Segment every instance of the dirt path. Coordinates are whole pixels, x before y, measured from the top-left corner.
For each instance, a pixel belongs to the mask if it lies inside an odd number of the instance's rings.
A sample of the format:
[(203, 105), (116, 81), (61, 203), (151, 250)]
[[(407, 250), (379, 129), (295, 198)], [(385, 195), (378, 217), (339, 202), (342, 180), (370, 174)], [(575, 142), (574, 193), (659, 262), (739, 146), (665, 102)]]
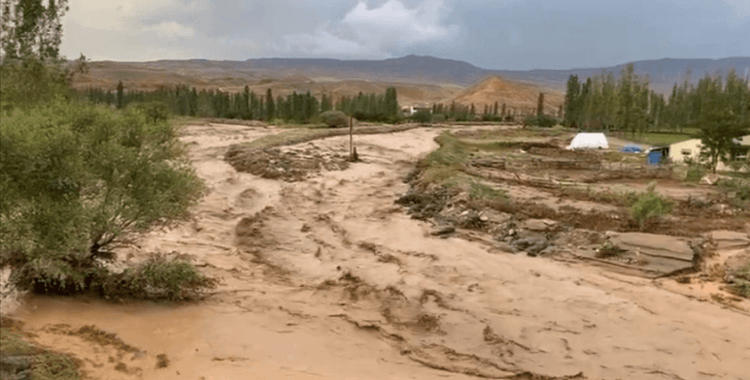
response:
[[(184, 307), (144, 303), (111, 304), (88, 299), (31, 297), (18, 312), (37, 343), (77, 356), (91, 379), (400, 379), (537, 378), (526, 372), (558, 378), (582, 373), (587, 379), (750, 379), (750, 317), (709, 302), (700, 302), (655, 286), (651, 281), (612, 274), (583, 265), (497, 252), (481, 242), (430, 236), (430, 225), (410, 219), (392, 202), (409, 187), (401, 181), (418, 157), (438, 147), (433, 141), (439, 130), (419, 129), (387, 135), (355, 136), (362, 161), (343, 171), (325, 172), (301, 182), (286, 183), (238, 173), (221, 159), (228, 145), (262, 136), (274, 130), (214, 124), (188, 127), (184, 140), (190, 143), (196, 168), (212, 189), (197, 210), (194, 220), (170, 230), (151, 232), (135, 248), (122, 254), (136, 260), (151, 251), (188, 253), (210, 274), (223, 277), (224, 283), (208, 301)], [(311, 149), (347, 152), (347, 138), (337, 137), (302, 144)], [(125, 344), (113, 344), (106, 333), (114, 333)], [(97, 326), (94, 335), (85, 325)]]

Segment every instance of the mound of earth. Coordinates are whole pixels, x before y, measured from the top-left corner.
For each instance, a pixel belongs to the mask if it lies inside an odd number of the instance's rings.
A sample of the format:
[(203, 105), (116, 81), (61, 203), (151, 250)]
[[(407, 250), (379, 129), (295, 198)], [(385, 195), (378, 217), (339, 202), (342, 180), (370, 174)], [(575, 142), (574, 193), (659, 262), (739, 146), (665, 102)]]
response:
[(307, 178), (309, 174), (318, 172), (322, 170), (343, 170), (348, 168), (348, 161), (342, 156), (334, 152), (321, 152), (309, 147), (307, 148), (289, 149), (285, 151), (275, 148), (257, 150), (233, 157), (229, 161), (236, 171), (250, 173), (268, 179), (279, 179), (290, 182), (302, 181)]
[(478, 84), (468, 88), (449, 100), (448, 103), (454, 102), (464, 105), (469, 105), (474, 104), (477, 110), (482, 110), (484, 106), (494, 106), (495, 102), (502, 104), (517, 110), (536, 110), (538, 98), (540, 92), (544, 92), (544, 113), (550, 115), (556, 115), (559, 108), (563, 103), (564, 98), (562, 94), (548, 90), (543, 89), (533, 85), (507, 80), (499, 76), (493, 76), (483, 81)]

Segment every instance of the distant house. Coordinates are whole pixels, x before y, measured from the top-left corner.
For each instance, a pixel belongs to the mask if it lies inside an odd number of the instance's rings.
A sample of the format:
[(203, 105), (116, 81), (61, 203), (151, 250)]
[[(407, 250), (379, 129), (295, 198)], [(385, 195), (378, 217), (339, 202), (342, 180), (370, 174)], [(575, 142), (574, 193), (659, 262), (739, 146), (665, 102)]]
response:
[(432, 107), (428, 106), (418, 106), (411, 105), (413, 106), (406, 106), (402, 107), (402, 111), (405, 116), (411, 116), (417, 113), (417, 112), (424, 111), (431, 113), (432, 113)]
[(668, 153), (671, 163), (682, 163), (687, 160), (695, 162), (699, 161), (702, 144), (701, 139), (692, 139), (670, 144)]
[[(670, 162), (680, 164), (686, 161), (699, 162), (702, 145), (702, 141), (699, 139), (691, 139), (684, 141), (675, 143), (670, 145), (668, 151)], [(750, 135), (734, 141), (741, 146), (737, 149), (733, 149), (731, 153), (732, 159), (745, 160), (750, 150)], [(721, 170), (725, 170), (726, 166), (721, 161), (716, 169)]]

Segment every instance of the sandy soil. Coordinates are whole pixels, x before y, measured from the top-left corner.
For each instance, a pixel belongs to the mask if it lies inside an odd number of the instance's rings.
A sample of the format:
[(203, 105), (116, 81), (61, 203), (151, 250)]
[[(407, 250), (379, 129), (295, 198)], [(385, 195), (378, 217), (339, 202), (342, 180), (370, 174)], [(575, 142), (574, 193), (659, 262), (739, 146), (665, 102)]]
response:
[[(83, 298), (29, 297), (17, 313), (35, 343), (77, 356), (90, 379), (464, 379), (476, 377), (532, 379), (534, 374), (560, 378), (581, 373), (588, 379), (750, 379), (750, 316), (714, 301), (687, 297), (653, 281), (615, 274), (585, 264), (501, 253), (480, 241), (430, 236), (430, 224), (410, 219), (393, 201), (409, 187), (401, 181), (418, 157), (436, 148), (437, 129), (418, 129), (387, 135), (354, 136), (362, 162), (341, 171), (325, 171), (301, 182), (286, 183), (237, 172), (222, 160), (226, 147), (244, 139), (253, 139), (275, 131), (267, 129), (214, 124), (188, 127), (183, 140), (191, 144), (191, 156), (210, 189), (192, 220), (172, 229), (152, 232), (120, 256), (137, 260), (154, 251), (187, 253), (209, 274), (223, 278), (223, 284), (208, 300), (187, 306), (136, 302), (109, 303)], [(347, 151), (348, 138), (338, 137), (306, 143), (311, 149)], [(122, 344), (100, 338), (115, 333)]]

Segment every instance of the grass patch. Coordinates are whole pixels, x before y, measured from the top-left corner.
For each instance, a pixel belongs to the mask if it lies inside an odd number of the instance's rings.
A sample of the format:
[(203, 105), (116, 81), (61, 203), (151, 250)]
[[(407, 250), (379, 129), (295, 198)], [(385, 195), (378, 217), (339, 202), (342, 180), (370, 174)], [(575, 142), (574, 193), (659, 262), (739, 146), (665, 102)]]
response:
[(25, 379), (38, 380), (80, 380), (77, 363), (71, 358), (65, 355), (47, 351), (35, 347), (25, 340), (13, 327), (9, 328), (0, 328), (0, 355), (13, 360), (7, 363), (14, 363), (3, 367), (0, 371), (0, 376), (7, 375)]
[(703, 177), (706, 174), (707, 170), (703, 167), (699, 165), (690, 165), (687, 169), (686, 175), (685, 177), (685, 181), (691, 183), (698, 183)]
[(7, 328), (0, 328), (0, 352), (5, 355), (27, 355), (32, 354), (36, 351), (28, 342), (24, 341), (21, 335)]
[(729, 288), (731, 292), (746, 298), (750, 298), (750, 263), (749, 263), (742, 267), (734, 273), (735, 278), (733, 283), (731, 284)]
[(33, 366), (31, 377), (32, 380), (76, 380), (80, 379), (75, 362), (69, 357), (59, 354), (49, 352), (36, 356), (36, 362)]
[(614, 244), (609, 241), (605, 241), (604, 243), (599, 246), (596, 250), (595, 257), (600, 258), (606, 259), (610, 258), (619, 257), (623, 255), (626, 251), (622, 249), (618, 246)]
[(198, 298), (203, 290), (214, 288), (217, 284), (218, 280), (203, 275), (193, 264), (189, 259), (182, 256), (170, 257), (163, 255), (153, 255), (145, 262), (136, 268), (129, 268), (122, 273), (113, 277), (105, 286), (105, 295), (122, 295), (145, 299), (161, 299), (175, 301), (188, 300)]
[(640, 135), (633, 136), (631, 135), (626, 135), (622, 137), (639, 143), (653, 145), (668, 145), (679, 142), (689, 140), (693, 138), (693, 136), (687, 133), (683, 134), (667, 133), (650, 132)]
[(489, 200), (501, 198), (503, 199), (507, 199), (507, 193), (502, 190), (493, 188), (485, 184), (478, 182), (472, 182), (470, 186), (469, 192), (469, 196), (471, 200)]
[(300, 140), (303, 141), (308, 138), (315, 139), (313, 138), (319, 135), (321, 136), (325, 135), (325, 131), (305, 128), (292, 128), (283, 132), (271, 135), (267, 135), (255, 140), (243, 144), (243, 146), (254, 148), (265, 148), (279, 146), (288, 144), (288, 143)]
[[(349, 128), (330, 128), (323, 126), (309, 126), (301, 127), (291, 124), (289, 129), (283, 132), (271, 135), (264, 136), (255, 140), (241, 144), (238, 149), (261, 149), (288, 145), (292, 145), (325, 138), (339, 136), (344, 136), (349, 134)], [(373, 126), (355, 127), (353, 131), (355, 135), (371, 134), (392, 133), (404, 131), (419, 127), (415, 125), (384, 125), (382, 126)]]
[(631, 207), (631, 214), (634, 220), (638, 222), (641, 231), (645, 230), (646, 226), (651, 222), (658, 219), (672, 211), (672, 204), (669, 200), (661, 197), (655, 190), (656, 182), (652, 182), (648, 187), (646, 191), (637, 198)]
[(575, 200), (586, 201), (609, 204), (620, 207), (630, 207), (634, 204), (638, 197), (638, 193), (631, 191), (626, 191), (620, 192), (612, 190), (598, 191), (600, 192), (595, 191), (590, 187), (582, 188), (578, 186), (569, 186), (571, 187), (566, 187), (561, 190), (561, 195), (569, 197)]

